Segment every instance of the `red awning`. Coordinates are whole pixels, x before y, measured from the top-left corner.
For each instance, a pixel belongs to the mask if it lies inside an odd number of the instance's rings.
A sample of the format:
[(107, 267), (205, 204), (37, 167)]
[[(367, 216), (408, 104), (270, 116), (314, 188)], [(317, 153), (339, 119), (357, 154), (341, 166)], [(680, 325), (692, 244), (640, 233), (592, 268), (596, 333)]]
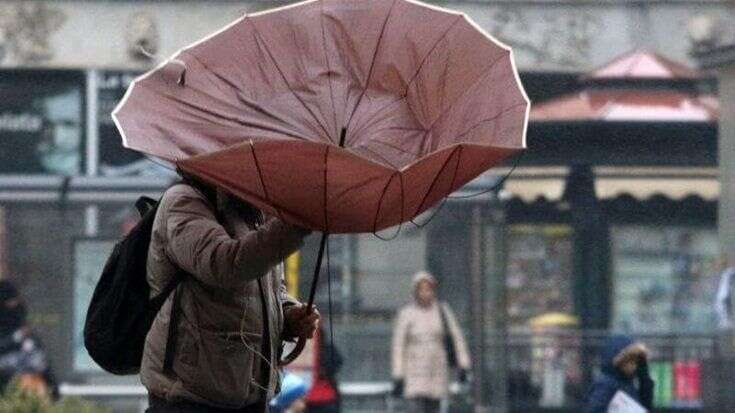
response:
[(716, 122), (719, 114), (717, 97), (711, 94), (702, 94), (694, 87), (696, 79), (703, 79), (702, 74), (696, 70), (670, 60), (655, 53), (644, 51), (636, 51), (616, 59), (604, 66), (582, 77), (583, 83), (588, 86), (581, 91), (532, 106), (530, 120), (535, 121), (591, 121), (612, 122), (619, 121), (642, 122)]
[(674, 90), (629, 90), (587, 89), (575, 94), (564, 96), (547, 102), (532, 106), (530, 120), (535, 121), (641, 121), (664, 122), (716, 122), (718, 118), (718, 102), (716, 97), (712, 95), (696, 95)]
[(584, 79), (668, 79), (672, 80), (679, 79), (686, 79), (690, 80), (702, 78), (701, 72), (685, 65), (671, 60), (656, 53), (644, 50), (637, 50), (619, 57), (588, 74)]

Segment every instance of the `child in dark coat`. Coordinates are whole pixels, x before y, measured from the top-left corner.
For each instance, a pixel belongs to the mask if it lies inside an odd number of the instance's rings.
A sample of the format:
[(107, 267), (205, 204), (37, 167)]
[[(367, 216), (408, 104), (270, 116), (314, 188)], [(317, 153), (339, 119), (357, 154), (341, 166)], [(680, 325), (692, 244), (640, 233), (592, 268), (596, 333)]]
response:
[[(647, 360), (648, 354), (644, 345), (626, 336), (613, 336), (608, 339), (600, 354), (602, 366), (602, 375), (595, 380), (587, 397), (584, 412), (589, 413), (606, 413), (610, 402), (618, 391), (622, 391), (635, 400), (648, 410), (652, 410), (653, 389), (654, 383), (649, 374)], [(636, 387), (636, 378), (638, 383)]]

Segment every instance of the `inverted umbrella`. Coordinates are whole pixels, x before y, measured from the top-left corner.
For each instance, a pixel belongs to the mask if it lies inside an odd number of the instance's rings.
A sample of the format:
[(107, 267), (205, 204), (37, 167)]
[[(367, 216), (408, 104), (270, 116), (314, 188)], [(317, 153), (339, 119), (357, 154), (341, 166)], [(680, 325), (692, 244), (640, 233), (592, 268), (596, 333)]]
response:
[[(290, 223), (324, 232), (315, 277), (318, 273), (327, 233), (375, 232), (415, 218), (467, 182), (524, 147), (529, 103), (517, 76), (510, 49), (491, 38), (463, 14), (408, 0), (313, 0), (261, 13), (246, 15), (220, 31), (176, 53), (170, 60), (134, 81), (113, 115), (126, 147), (177, 163), (178, 167)], [(313, 301), (314, 279), (309, 304)]]

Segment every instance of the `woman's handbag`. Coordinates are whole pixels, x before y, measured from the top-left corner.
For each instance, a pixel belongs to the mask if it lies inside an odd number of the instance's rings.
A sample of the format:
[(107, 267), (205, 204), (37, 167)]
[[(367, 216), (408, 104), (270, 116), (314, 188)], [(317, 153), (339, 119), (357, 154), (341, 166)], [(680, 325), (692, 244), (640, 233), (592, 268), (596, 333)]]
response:
[(442, 326), (443, 330), (443, 342), (447, 357), (447, 361), (450, 368), (454, 368), (458, 367), (455, 344), (450, 331), (447, 319), (446, 313), (446, 309), (445, 304), (441, 303), (439, 308), (441, 319)]

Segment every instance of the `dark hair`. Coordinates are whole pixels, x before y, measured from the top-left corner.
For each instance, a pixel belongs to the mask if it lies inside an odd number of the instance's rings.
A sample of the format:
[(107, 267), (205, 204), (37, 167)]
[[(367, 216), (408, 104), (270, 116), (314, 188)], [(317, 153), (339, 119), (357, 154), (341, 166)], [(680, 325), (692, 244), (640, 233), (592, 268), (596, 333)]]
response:
[(205, 182), (199, 178), (182, 170), (177, 167), (177, 172), (182, 179), (173, 185), (182, 184), (189, 185), (199, 192), (216, 208), (217, 202), (217, 191), (216, 187)]
[(20, 297), (19, 296), (18, 290), (12, 282), (8, 280), (0, 280), (0, 302), (2, 302), (16, 298)]
[[(192, 187), (203, 195), (211, 204), (216, 210), (218, 205), (217, 198), (217, 188), (205, 182), (199, 178), (193, 175), (177, 169), (177, 171), (182, 178), (179, 183), (183, 183)], [(228, 192), (225, 202), (229, 207), (234, 209), (245, 218), (246, 221), (256, 224), (263, 223), (263, 216), (261, 211), (249, 203), (234, 196)]]

